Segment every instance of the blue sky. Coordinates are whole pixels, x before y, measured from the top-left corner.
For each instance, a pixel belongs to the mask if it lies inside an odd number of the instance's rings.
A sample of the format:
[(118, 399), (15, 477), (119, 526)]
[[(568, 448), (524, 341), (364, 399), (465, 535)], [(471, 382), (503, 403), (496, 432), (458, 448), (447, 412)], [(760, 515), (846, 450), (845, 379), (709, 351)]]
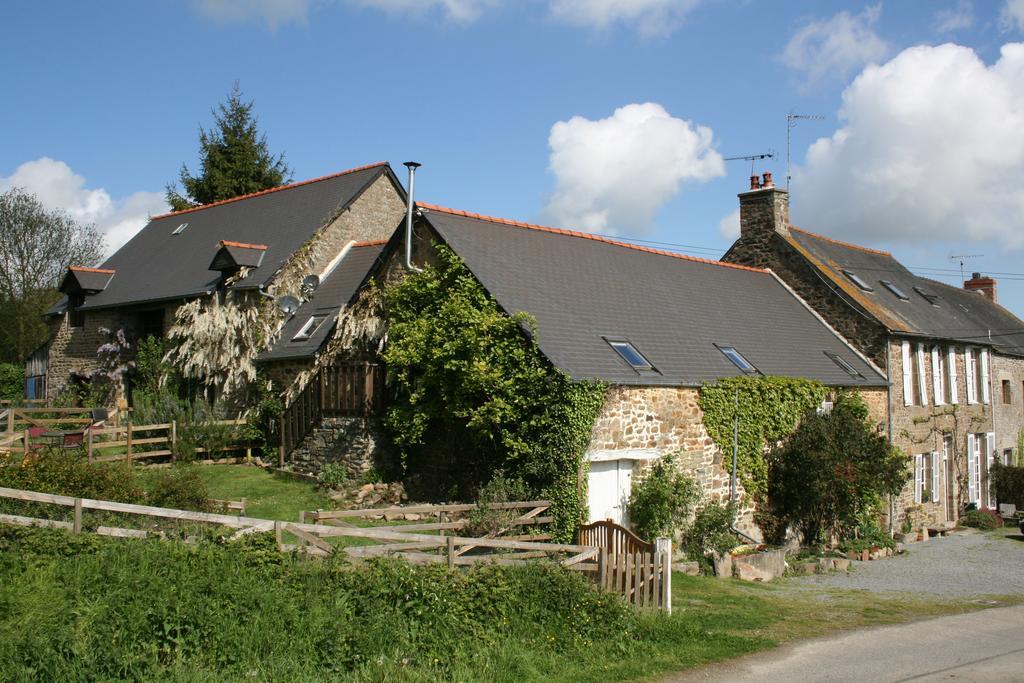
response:
[[(0, 189), (17, 183), (107, 231), (116, 245), (163, 208), (162, 191), (183, 163), (196, 167), (197, 131), (237, 79), (255, 107), (273, 150), (283, 151), (297, 181), (380, 160), (422, 162), (417, 196), (428, 201), (488, 214), (695, 247), (693, 255), (717, 257), (729, 246), (737, 193), (746, 187), (751, 165), (722, 158), (774, 150), (777, 158), (756, 167), (785, 178), (786, 113), (821, 114), (821, 121), (801, 121), (793, 131), (793, 219), (797, 226), (891, 251), (906, 264), (956, 285), (949, 254), (985, 254), (967, 262), (967, 270), (1024, 274), (1024, 45), (1023, 0), (860, 3), (678, 0), (162, 0), (151, 2), (21, 2), (6, 8), (0, 35), (3, 143), (0, 147)], [(1000, 301), (1024, 316), (1024, 275), (999, 275)]]

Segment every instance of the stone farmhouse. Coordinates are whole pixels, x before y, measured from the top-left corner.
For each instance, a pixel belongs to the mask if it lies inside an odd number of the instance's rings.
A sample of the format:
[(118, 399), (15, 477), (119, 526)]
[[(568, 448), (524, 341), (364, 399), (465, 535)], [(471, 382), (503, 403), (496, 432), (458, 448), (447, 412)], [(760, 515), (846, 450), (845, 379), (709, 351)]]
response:
[[(51, 337), (30, 362), (31, 384), (49, 399), (98, 368), (97, 349), (107, 341), (109, 331), (123, 330), (130, 339), (166, 335), (189, 305), (196, 316), (189, 323), (211, 323), (204, 330), (207, 345), (220, 346), (226, 361), (198, 381), (212, 400), (236, 374), (251, 380), (259, 354), (269, 373), (285, 387), (314, 360), (315, 342), (324, 336), (322, 302), (360, 282), (382, 245), (372, 243), (389, 237), (404, 213), (405, 193), (388, 164), (379, 163), (187, 210), (157, 216), (98, 268), (70, 267), (59, 288), (67, 296), (47, 313)], [(299, 313), (286, 321), (278, 306), (283, 297), (294, 297), (295, 307), (307, 299)], [(309, 296), (310, 275), (325, 285)], [(237, 320), (261, 330), (251, 334), (237, 328)], [(130, 386), (119, 386), (116, 397), (128, 398)], [(229, 321), (221, 332), (212, 321)]]
[(723, 257), (726, 262), (770, 269), (885, 374), (890, 379), (887, 401), (887, 428), (891, 441), (913, 459), (914, 477), (890, 512), (895, 523), (909, 515), (914, 523), (946, 523), (955, 521), (968, 504), (986, 508), (996, 507), (987, 476), (993, 461), (1015, 462), (1024, 423), (1024, 323), (996, 302), (996, 281), (976, 273), (961, 289), (915, 275), (889, 253), (849, 244), (799, 229), (789, 223), (787, 191), (773, 186), (770, 173), (761, 178), (752, 175), (750, 190), (739, 195), (742, 234)]
[[(575, 379), (600, 379), (611, 385), (593, 430), (586, 457), (589, 462), (588, 497), (591, 519), (623, 520), (632, 479), (654, 460), (674, 451), (710, 499), (729, 500), (731, 467), (705, 428), (698, 398), (701, 385), (719, 378), (751, 374), (796, 376), (818, 380), (831, 387), (860, 391), (879, 424), (884, 423), (887, 390), (884, 372), (832, 329), (779, 278), (770, 271), (695, 258), (565, 230), (560, 230), (418, 203), (416, 208), (409, 264), (431, 264), (438, 243), (450, 247), (507, 314), (526, 312), (535, 318), (538, 347), (551, 363)], [(368, 277), (385, 284), (407, 275), (404, 229), (398, 229), (385, 246)], [(737, 527), (752, 535), (760, 536), (749, 509), (742, 512)], [(359, 292), (348, 307), (360, 310)]]

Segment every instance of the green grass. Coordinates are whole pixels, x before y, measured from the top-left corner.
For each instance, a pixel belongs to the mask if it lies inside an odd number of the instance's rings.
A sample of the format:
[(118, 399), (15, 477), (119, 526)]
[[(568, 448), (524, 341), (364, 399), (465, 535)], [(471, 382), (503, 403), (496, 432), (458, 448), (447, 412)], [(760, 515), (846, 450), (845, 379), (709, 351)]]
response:
[(334, 505), (324, 492), (313, 484), (285, 478), (258, 467), (223, 465), (207, 465), (199, 468), (200, 475), (211, 498), (229, 500), (246, 499), (246, 515), (255, 518), (298, 521), (299, 512), (321, 509), (334, 509)]

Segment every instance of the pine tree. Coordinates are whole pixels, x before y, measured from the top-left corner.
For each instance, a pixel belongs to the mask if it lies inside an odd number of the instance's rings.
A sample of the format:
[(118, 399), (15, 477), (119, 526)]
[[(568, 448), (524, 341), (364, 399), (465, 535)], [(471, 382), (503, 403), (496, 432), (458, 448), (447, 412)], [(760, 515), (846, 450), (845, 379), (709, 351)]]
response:
[(179, 193), (176, 184), (170, 183), (166, 189), (166, 197), (173, 210), (177, 211), (279, 186), (289, 181), (291, 172), (284, 162), (283, 154), (275, 156), (268, 151), (266, 136), (260, 134), (257, 128), (258, 119), (252, 113), (253, 101), (244, 102), (237, 81), (226, 102), (219, 105), (219, 111), (212, 111), (216, 123), (210, 131), (200, 126), (200, 153), (201, 173), (194, 177), (183, 163), (180, 173), (180, 181), (184, 189), (184, 195)]

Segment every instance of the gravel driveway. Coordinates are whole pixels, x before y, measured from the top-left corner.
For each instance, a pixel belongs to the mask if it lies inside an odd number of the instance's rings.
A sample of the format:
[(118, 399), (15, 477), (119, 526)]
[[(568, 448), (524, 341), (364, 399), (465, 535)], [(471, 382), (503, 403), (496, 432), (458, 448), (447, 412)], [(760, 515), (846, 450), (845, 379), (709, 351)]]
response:
[(1007, 531), (1006, 537), (970, 530), (909, 545), (903, 555), (876, 561), (855, 563), (850, 572), (789, 578), (786, 583), (794, 587), (805, 585), (827, 588), (862, 589), (877, 592), (898, 592), (955, 597), (986, 595), (1024, 594), (1024, 536)]

